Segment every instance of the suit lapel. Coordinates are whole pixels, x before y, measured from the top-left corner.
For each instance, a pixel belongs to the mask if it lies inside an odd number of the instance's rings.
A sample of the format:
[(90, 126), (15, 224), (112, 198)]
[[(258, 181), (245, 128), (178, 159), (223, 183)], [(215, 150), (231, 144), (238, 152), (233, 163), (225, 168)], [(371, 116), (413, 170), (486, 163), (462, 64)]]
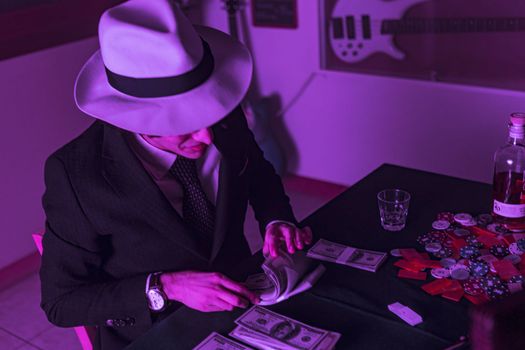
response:
[(106, 180), (117, 193), (119, 197), (118, 205), (124, 210), (132, 215), (144, 216), (151, 226), (163, 236), (206, 260), (209, 258), (185, 226), (183, 220), (170, 203), (156, 184), (147, 173), (142, 165), (128, 145), (121, 130), (104, 124), (104, 136), (102, 152), (103, 164), (103, 174)]

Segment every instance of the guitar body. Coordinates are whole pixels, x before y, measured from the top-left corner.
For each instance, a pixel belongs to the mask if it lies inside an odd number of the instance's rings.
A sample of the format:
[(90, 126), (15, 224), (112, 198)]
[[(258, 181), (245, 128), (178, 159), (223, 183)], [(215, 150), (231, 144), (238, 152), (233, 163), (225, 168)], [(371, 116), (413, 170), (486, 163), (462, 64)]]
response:
[(377, 0), (339, 0), (334, 7), (332, 14), (329, 28), (330, 38), (330, 44), (333, 51), (338, 58), (347, 63), (357, 63), (376, 53), (383, 53), (393, 58), (401, 60), (405, 57), (404, 53), (396, 48), (393, 42), (393, 35), (385, 35), (381, 33), (381, 26), (384, 20), (397, 19), (401, 19), (406, 11), (416, 4), (428, 1), (429, 0), (393, 0), (389, 1)]

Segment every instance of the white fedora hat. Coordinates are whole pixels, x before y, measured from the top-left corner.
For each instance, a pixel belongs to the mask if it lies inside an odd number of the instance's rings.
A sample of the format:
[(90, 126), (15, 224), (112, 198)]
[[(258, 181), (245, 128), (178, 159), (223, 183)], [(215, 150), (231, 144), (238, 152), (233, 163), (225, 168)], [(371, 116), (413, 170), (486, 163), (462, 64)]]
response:
[(249, 87), (252, 74), (252, 58), (246, 47), (223, 32), (207, 27), (192, 25), (172, 0), (131, 0), (106, 11), (100, 19), (99, 28), (100, 49), (87, 62), (80, 71), (75, 84), (75, 100), (78, 107), (85, 113), (123, 129), (138, 133), (161, 136), (186, 134), (212, 125), (227, 115), (241, 102)]

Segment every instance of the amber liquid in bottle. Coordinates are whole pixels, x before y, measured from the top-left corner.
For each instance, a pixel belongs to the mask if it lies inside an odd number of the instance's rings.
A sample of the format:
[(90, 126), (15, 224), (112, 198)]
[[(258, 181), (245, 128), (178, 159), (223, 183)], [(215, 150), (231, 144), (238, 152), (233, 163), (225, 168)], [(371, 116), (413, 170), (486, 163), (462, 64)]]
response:
[(507, 228), (513, 231), (521, 231), (525, 229), (525, 199), (524, 192), (525, 154), (525, 113), (512, 113), (510, 117), (509, 128), (509, 136), (506, 144), (499, 148), (494, 155), (493, 203), (493, 214), (495, 222), (503, 224)]
[[(523, 174), (512, 172), (500, 172), (494, 174), (493, 185), (493, 199), (506, 204), (525, 204), (525, 196), (523, 190)], [(525, 228), (525, 224), (523, 218), (511, 218), (492, 213), (496, 221), (505, 225), (510, 229)]]

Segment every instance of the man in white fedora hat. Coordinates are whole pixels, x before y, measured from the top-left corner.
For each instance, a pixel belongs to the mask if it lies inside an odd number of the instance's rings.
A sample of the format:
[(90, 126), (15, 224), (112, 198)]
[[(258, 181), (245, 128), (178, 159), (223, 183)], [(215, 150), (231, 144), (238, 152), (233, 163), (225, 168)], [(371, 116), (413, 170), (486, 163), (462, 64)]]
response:
[(99, 326), (95, 348), (120, 349), (145, 332), (154, 323), (183, 305), (205, 312), (230, 310), (258, 302), (258, 297), (242, 285), (223, 274), (251, 254), (242, 231), (248, 200), (253, 208), (264, 235), (264, 253), (276, 255), (281, 242), (291, 254), (312, 241), (311, 230), (298, 228), (280, 179), (255, 142), (239, 105), (249, 86), (252, 70), (251, 56), (243, 45), (220, 31), (190, 24), (172, 0), (131, 0), (106, 11), (101, 18), (99, 26), (100, 49), (87, 62), (77, 77), (75, 88), (76, 103), (81, 110), (98, 119), (85, 132), (50, 156), (45, 165), (46, 191), (42, 200), (47, 219), (41, 272), (43, 308), (51, 322), (60, 326)]

